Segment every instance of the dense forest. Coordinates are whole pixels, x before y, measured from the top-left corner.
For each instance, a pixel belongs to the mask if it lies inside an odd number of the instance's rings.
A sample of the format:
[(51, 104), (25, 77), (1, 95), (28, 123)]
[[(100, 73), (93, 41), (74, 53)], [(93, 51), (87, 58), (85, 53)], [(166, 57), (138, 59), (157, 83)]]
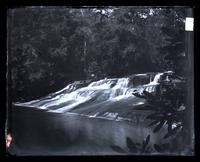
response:
[(13, 101), (20, 101), (34, 99), (46, 95), (51, 92), (59, 90), (68, 84), (76, 80), (97, 79), (108, 77), (121, 77), (132, 74), (139, 73), (161, 71), (171, 70), (180, 76), (184, 76), (186, 70), (185, 35), (184, 29), (185, 23), (185, 8), (181, 7), (176, 8), (122, 7), (80, 8), (58, 7), (29, 7), (25, 8), (19, 8), (8, 10), (8, 73), (10, 77), (11, 97)]

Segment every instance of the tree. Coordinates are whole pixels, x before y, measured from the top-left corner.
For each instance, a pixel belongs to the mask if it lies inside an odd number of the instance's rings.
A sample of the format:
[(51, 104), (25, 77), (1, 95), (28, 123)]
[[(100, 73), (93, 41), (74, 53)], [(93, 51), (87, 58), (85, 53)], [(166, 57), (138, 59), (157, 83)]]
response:
[[(115, 7), (93, 8), (87, 8), (45, 7), (32, 7), (28, 8), (18, 8), (9, 11), (10, 36), (10, 63), (12, 82), (14, 100), (29, 99), (31, 92), (27, 89), (34, 89), (36, 94), (31, 96), (35, 98), (57, 90), (65, 86), (72, 81), (88, 79), (92, 73), (98, 73), (98, 78), (100, 79), (106, 76), (115, 77), (121, 77), (128, 74), (165, 70), (172, 70), (184, 74), (183, 68), (185, 64), (184, 41), (184, 35), (183, 31), (184, 27), (184, 8), (165, 8), (153, 7)], [(37, 89), (40, 84), (44, 88), (42, 93)]]

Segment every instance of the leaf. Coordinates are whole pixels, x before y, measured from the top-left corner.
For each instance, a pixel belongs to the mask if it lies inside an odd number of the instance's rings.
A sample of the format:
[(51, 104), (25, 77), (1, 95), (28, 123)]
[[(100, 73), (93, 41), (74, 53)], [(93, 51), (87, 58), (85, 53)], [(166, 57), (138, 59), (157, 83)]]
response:
[(165, 120), (161, 121), (154, 129), (153, 132), (155, 133), (159, 131), (163, 126), (165, 122)]
[(114, 145), (109, 146), (115, 151), (119, 153), (126, 153), (126, 151), (124, 151), (121, 147)]
[(147, 119), (151, 119), (156, 120), (157, 119), (158, 120), (163, 118), (163, 114), (159, 113), (153, 113), (149, 115), (145, 118)]
[(162, 152), (163, 151), (161, 147), (159, 145), (155, 144), (154, 143), (154, 147), (157, 152)]
[(143, 148), (142, 146), (141, 152), (145, 152), (145, 150), (150, 140), (150, 136), (149, 134), (146, 138), (146, 139), (143, 143)]
[(136, 145), (128, 136), (126, 139), (127, 147), (129, 148), (130, 152), (137, 152), (137, 150), (138, 150)]
[(165, 139), (176, 134), (178, 129), (183, 125), (181, 124), (179, 125), (175, 128), (170, 130), (164, 137), (164, 139)]
[(167, 123), (168, 125), (168, 132), (172, 131), (172, 121), (167, 121), (166, 125)]
[(151, 147), (149, 145), (146, 149), (145, 153), (149, 153), (151, 151)]
[(154, 125), (158, 123), (160, 120), (156, 120), (152, 122), (148, 125), (149, 127)]
[(161, 152), (168, 151), (170, 147), (170, 143), (165, 143), (160, 145), (154, 144), (154, 147), (157, 152)]
[(146, 138), (145, 143), (146, 146), (149, 142), (150, 140), (150, 136), (149, 134)]
[(155, 119), (157, 117), (157, 113), (153, 113), (149, 115), (145, 118), (148, 119)]

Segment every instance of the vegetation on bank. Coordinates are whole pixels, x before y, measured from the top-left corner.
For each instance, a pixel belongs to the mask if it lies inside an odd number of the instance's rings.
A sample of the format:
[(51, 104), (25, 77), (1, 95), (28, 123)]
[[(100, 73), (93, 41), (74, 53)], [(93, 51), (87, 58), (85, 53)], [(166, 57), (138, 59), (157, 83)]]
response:
[[(186, 82), (182, 81), (177, 83), (174, 79), (169, 82), (162, 82), (158, 85), (156, 94), (154, 96), (150, 93), (144, 91), (142, 95), (134, 93), (137, 97), (141, 97), (146, 99), (148, 104), (143, 108), (139, 107), (138, 110), (142, 111), (150, 110), (153, 112), (149, 115), (147, 115), (145, 120), (149, 120), (147, 127), (152, 128), (152, 134), (147, 134), (146, 139), (141, 142), (131, 140), (131, 136), (126, 138), (126, 142), (127, 148), (123, 148), (119, 146), (114, 145), (110, 146), (113, 150), (119, 153), (130, 154), (140, 154), (138, 155), (144, 154), (179, 155), (190, 155), (188, 156), (194, 155), (194, 137), (191, 138), (191, 136), (194, 132), (188, 126), (188, 120), (192, 120), (187, 117), (188, 110), (185, 110), (191, 107), (186, 107), (187, 103), (187, 93), (185, 90), (184, 86), (186, 86)], [(156, 133), (159, 134), (160, 132), (167, 130), (162, 138), (163, 140), (159, 143), (153, 143), (151, 140), (151, 136)], [(190, 140), (188, 143), (188, 136)]]
[(83, 80), (93, 78), (98, 79), (106, 77), (120, 77), (130, 74), (170, 70), (174, 71), (179, 75), (184, 75), (187, 67), (186, 64), (185, 42), (184, 21), (186, 12), (184, 7), (171, 8), (147, 7), (116, 7), (94, 8), (78, 8), (56, 7), (28, 7), (24, 8), (9, 9), (8, 14), (8, 67), (10, 91), (10, 96), (13, 101), (21, 101), (34, 99), (48, 94), (51, 92), (59, 90), (68, 84), (76, 80)]

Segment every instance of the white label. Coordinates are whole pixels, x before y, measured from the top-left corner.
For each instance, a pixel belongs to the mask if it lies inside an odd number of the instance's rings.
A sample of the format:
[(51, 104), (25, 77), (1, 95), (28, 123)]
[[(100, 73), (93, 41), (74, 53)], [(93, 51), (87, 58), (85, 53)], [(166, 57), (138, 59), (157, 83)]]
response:
[(194, 18), (188, 17), (186, 17), (185, 28), (186, 31), (193, 31), (194, 22)]

